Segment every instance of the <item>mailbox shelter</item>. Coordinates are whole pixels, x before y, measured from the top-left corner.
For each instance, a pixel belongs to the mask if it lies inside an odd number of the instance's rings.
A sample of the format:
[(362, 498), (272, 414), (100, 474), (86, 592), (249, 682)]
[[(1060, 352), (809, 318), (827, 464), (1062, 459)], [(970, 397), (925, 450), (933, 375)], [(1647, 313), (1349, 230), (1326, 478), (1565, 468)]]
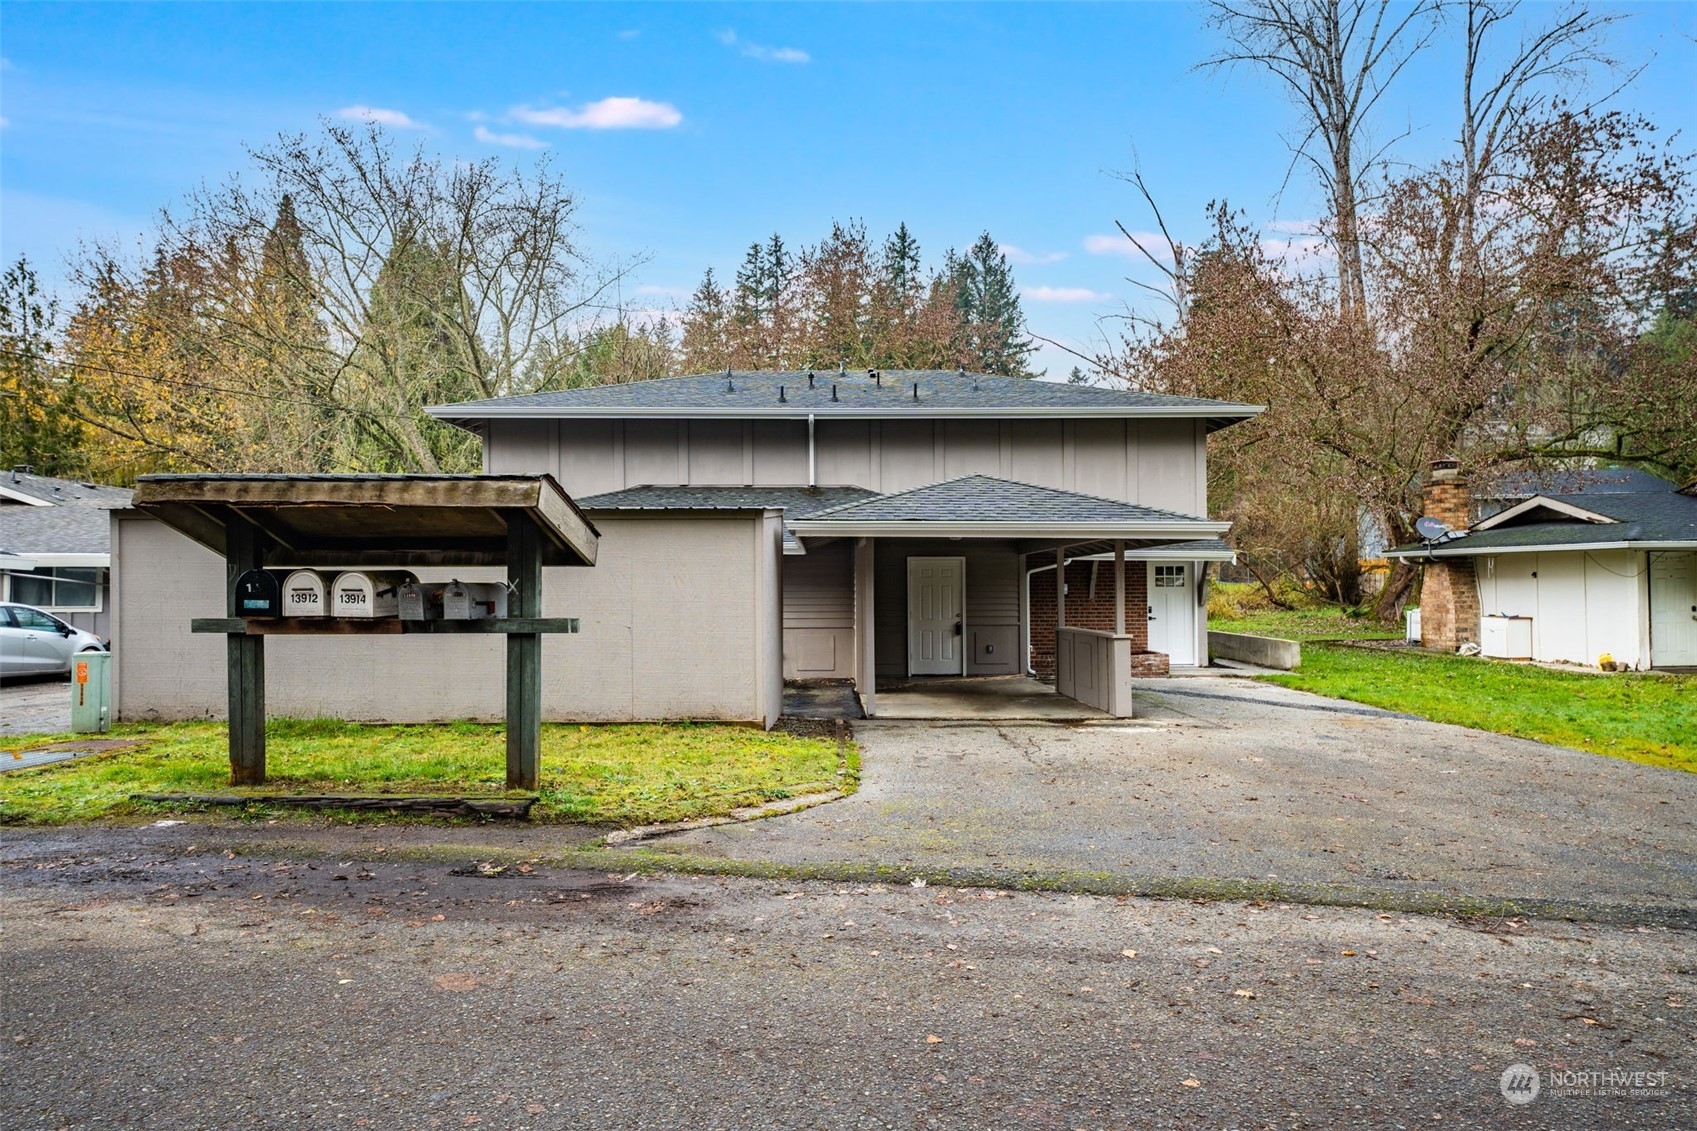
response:
[[(541, 634), (577, 632), (577, 618), (541, 617), (543, 566), (594, 566), (600, 534), (551, 475), (341, 475), (209, 474), (143, 476), (138, 482), (132, 505), (225, 558), (227, 617), (192, 619), (191, 631), (227, 636), (229, 741), (233, 785), (253, 785), (265, 782), (264, 642), (268, 635), (352, 635), (372, 633), (497, 633), (507, 638), (506, 675), (507, 787), (538, 789), (540, 768)], [(397, 616), (346, 618), (254, 616), (242, 607), (237, 582), (252, 571), (297, 568), (374, 571), (443, 566), (506, 566), (507, 615), (469, 620), (404, 620)]]

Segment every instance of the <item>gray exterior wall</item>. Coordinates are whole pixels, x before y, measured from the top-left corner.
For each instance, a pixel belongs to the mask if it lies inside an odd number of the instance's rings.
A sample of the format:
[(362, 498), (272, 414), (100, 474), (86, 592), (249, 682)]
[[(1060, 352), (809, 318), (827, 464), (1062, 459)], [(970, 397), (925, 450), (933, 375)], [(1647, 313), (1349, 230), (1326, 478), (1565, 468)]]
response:
[(783, 674), (786, 679), (852, 678), (854, 674), (854, 628), (853, 543), (846, 540), (838, 540), (783, 559)]
[[(903, 490), (966, 474), (985, 474), (1197, 515), (1206, 513), (1205, 424), (1197, 419), (1089, 419), (819, 421), (815, 435), (818, 485), (858, 486), (883, 492)], [(552, 473), (573, 498), (644, 485), (739, 485), (792, 486), (808, 484), (806, 421), (499, 421), (490, 421), (484, 447), (486, 472), (501, 474)]]
[(1013, 543), (994, 540), (937, 540), (884, 538), (876, 540), (874, 552), (874, 622), (877, 676), (904, 677), (908, 674), (907, 565), (908, 557), (964, 557), (965, 604), (963, 630), (967, 675), (1016, 674), (1024, 669), (1020, 651), (1020, 558)]
[[(543, 638), (543, 715), (548, 720), (708, 719), (772, 724), (781, 712), (780, 529), (776, 515), (753, 512), (626, 514), (602, 512), (591, 516), (604, 535), (596, 567), (545, 570), (543, 615), (580, 617), (582, 633)], [(135, 513), (115, 512), (113, 539), (114, 704), (119, 720), (224, 717), (227, 705), (224, 638), (188, 632), (189, 618), (225, 616), (225, 580), (223, 560), (162, 524)], [(267, 709), (271, 715), (407, 722), (458, 719), (500, 721), (504, 712), (505, 648), (498, 637), (398, 636), (270, 637), (266, 645)], [(425, 580), (500, 580), (500, 569), (416, 570)]]

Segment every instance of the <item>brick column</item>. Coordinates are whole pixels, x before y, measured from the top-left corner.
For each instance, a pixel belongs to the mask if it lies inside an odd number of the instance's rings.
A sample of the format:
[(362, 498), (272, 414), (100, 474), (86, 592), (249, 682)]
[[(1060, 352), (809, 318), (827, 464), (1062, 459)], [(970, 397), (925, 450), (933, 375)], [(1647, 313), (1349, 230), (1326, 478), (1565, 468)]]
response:
[[(1472, 557), (1441, 559), (1424, 565), (1421, 598), (1421, 644), (1425, 647), (1452, 652), (1465, 643), (1478, 642), (1480, 634), (1479, 594)], [(1454, 458), (1433, 460), (1422, 495), (1424, 516), (1439, 520), (1455, 531), (1465, 531), (1471, 527), (1471, 491)]]

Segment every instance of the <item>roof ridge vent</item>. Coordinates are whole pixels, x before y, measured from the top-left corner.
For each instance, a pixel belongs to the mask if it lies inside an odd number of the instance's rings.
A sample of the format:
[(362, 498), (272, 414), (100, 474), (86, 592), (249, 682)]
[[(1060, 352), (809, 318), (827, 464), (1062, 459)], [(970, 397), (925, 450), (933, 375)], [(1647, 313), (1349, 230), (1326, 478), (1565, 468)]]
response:
[(814, 371), (810, 369), (807, 373), (808, 387), (811, 390), (815, 388), (815, 375)]

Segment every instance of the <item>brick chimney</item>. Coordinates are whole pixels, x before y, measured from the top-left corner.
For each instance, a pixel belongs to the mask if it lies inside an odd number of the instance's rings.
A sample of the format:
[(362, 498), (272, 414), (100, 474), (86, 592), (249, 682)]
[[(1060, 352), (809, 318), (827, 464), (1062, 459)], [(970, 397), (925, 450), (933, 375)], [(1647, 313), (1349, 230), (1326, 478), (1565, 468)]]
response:
[[(1421, 642), (1424, 647), (1453, 652), (1463, 644), (1478, 641), (1480, 628), (1479, 596), (1472, 558), (1451, 558), (1428, 563), (1424, 568), (1421, 602)], [(1436, 519), (1456, 531), (1466, 531), (1471, 525), (1471, 492), (1467, 480), (1461, 475), (1459, 460), (1451, 456), (1432, 460), (1422, 494), (1424, 516)]]

